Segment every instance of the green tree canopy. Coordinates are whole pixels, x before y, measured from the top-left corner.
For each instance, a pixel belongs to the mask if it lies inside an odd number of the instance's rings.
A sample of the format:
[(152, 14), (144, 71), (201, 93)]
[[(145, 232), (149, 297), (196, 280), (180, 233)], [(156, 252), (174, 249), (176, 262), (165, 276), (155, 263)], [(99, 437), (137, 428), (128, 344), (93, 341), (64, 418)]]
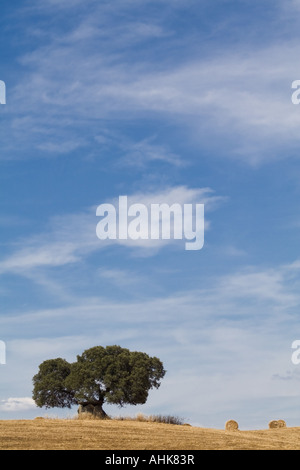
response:
[(127, 404), (135, 405), (146, 403), (150, 389), (158, 389), (165, 372), (162, 362), (157, 357), (149, 357), (146, 353), (133, 351), (117, 346), (109, 346), (105, 348), (100, 345), (87, 350), (77, 357), (77, 361), (71, 364), (60, 358), (43, 362), (40, 366), (38, 374), (34, 376), (33, 381), (34, 386), (33, 397), (38, 407), (52, 408), (57, 407), (63, 408), (70, 407), (75, 404), (84, 405), (93, 405), (102, 408), (104, 403), (116, 404), (122, 407)]
[(40, 365), (38, 374), (34, 376), (33, 380), (34, 386), (33, 398), (35, 401), (37, 406), (40, 407), (46, 406), (48, 408), (52, 408), (56, 407), (61, 408), (70, 407), (76, 403), (73, 391), (66, 388), (65, 382), (71, 371), (71, 365), (63, 359), (59, 358), (57, 359), (49, 360), (45, 361)]

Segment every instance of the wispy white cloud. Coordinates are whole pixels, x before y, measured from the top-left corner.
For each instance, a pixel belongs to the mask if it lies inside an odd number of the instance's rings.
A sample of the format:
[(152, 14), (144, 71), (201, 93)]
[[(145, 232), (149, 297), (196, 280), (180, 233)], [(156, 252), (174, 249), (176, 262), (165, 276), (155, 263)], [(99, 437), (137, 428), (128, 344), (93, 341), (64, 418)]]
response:
[(115, 149), (115, 153), (120, 155), (117, 159), (116, 166), (130, 166), (134, 168), (143, 168), (152, 162), (162, 162), (167, 163), (176, 167), (183, 167), (188, 165), (187, 160), (184, 160), (180, 155), (172, 151), (167, 145), (155, 143), (156, 135), (140, 141), (133, 141), (127, 138), (123, 135), (117, 132), (113, 132), (103, 129), (102, 133), (96, 136), (95, 139), (104, 153), (109, 149)]
[(148, 162), (158, 162), (156, 161), (166, 162), (175, 166), (180, 167), (185, 166), (187, 162), (186, 162), (178, 155), (170, 151), (166, 146), (160, 145), (156, 145), (152, 143), (148, 139), (143, 141), (123, 146), (124, 157), (121, 158), (120, 163), (124, 165), (137, 166), (141, 167), (145, 166)]
[(5, 412), (17, 412), (31, 410), (36, 408), (36, 407), (35, 403), (32, 398), (26, 397), (22, 398), (9, 398), (5, 400), (1, 400), (0, 403), (0, 411)]
[[(281, 42), (249, 48), (245, 45), (223, 50), (221, 55), (212, 48), (211, 54), (197, 56), (188, 54), (187, 58), (172, 60), (164, 61), (152, 57), (147, 60), (136, 58), (129, 46), (138, 45), (142, 36), (161, 36), (170, 34), (169, 26), (163, 22), (114, 22), (111, 10), (108, 5), (102, 5), (105, 11), (105, 18), (98, 26), (94, 15), (84, 13), (79, 23), (73, 24), (64, 32), (47, 36), (47, 42), (20, 58), (26, 74), (11, 93), (10, 106), (14, 113), (14, 120), (23, 118), (17, 116), (31, 111), (31, 122), (22, 121), (24, 125), (17, 132), (22, 132), (23, 136), (32, 139), (32, 133), (25, 130), (40, 127), (46, 136), (50, 128), (53, 135), (52, 139), (35, 136), (34, 147), (45, 152), (70, 153), (77, 147), (78, 123), (92, 139), (99, 133), (97, 127), (92, 125), (93, 120), (116, 117), (124, 121), (144, 119), (150, 113), (172, 125), (187, 128), (194, 143), (210, 143), (221, 138), (225, 144), (217, 150), (227, 157), (239, 158), (248, 163), (256, 164), (276, 158), (288, 158), (289, 153), (284, 148), (293, 149), (299, 142), (300, 113), (297, 107), (291, 105), (291, 82), (299, 77), (294, 58), (298, 50), (298, 42), (288, 38)], [(142, 161), (163, 160), (176, 165), (183, 159), (159, 145), (149, 147), (149, 141), (133, 144), (132, 149), (125, 149), (123, 161)], [(61, 136), (60, 130), (62, 114), (68, 122), (68, 135)], [(128, 44), (128, 51), (124, 53), (124, 46)], [(100, 38), (101, 47), (95, 47)], [(126, 8), (134, 5), (130, 1)], [(48, 6), (57, 5), (50, 2)], [(114, 30), (119, 27), (122, 32)], [(62, 7), (67, 8), (65, 1)]]
[(61, 154), (69, 153), (79, 148), (82, 144), (82, 143), (74, 141), (70, 141), (70, 142), (65, 141), (61, 143), (55, 142), (46, 142), (39, 145), (36, 147), (39, 149), (50, 153)]
[[(258, 299), (279, 305), (281, 304), (287, 307), (290, 307), (298, 304), (299, 298), (292, 289), (287, 287), (285, 280), (287, 278), (290, 280), (283, 267), (280, 269), (271, 269), (258, 271), (251, 269), (246, 269), (236, 274), (227, 276), (221, 283), (221, 288), (225, 297), (229, 298), (236, 297), (241, 298)], [(293, 269), (292, 265), (289, 269)]]
[(97, 275), (101, 278), (107, 280), (119, 288), (126, 289), (127, 293), (132, 286), (136, 290), (140, 284), (144, 284), (147, 280), (148, 284), (149, 282), (146, 277), (143, 277), (143, 274), (138, 274), (133, 271), (122, 269), (101, 268), (97, 271)]
[(53, 267), (76, 262), (80, 259), (75, 254), (77, 247), (70, 243), (44, 243), (40, 240), (37, 246), (33, 246), (32, 242), (29, 242), (28, 246), (20, 250), (10, 257), (0, 263), (0, 273), (9, 272), (22, 272), (26, 270), (43, 266)]
[[(218, 277), (214, 276), (205, 282), (205, 286), (191, 290), (183, 289), (172, 295), (154, 296), (145, 300), (131, 300), (125, 301), (96, 296), (92, 297), (78, 296), (75, 291), (69, 304), (58, 308), (46, 309), (7, 316), (3, 316), (0, 320), (2, 331), (12, 328), (17, 324), (32, 335), (34, 323), (40, 334), (43, 330), (43, 325), (49, 329), (49, 320), (52, 320), (51, 330), (53, 334), (63, 333), (62, 325), (75, 331), (85, 325), (85, 331), (89, 330), (93, 331), (97, 325), (109, 323), (116, 333), (118, 322), (122, 330), (125, 324), (130, 325), (136, 324), (137, 328), (144, 328), (145, 324), (157, 323), (161, 325), (175, 322), (172, 331), (189, 331), (189, 339), (194, 334), (196, 343), (196, 336), (200, 333), (192, 330), (196, 327), (203, 328), (204, 324), (213, 330), (220, 320), (222, 327), (233, 325), (242, 328), (244, 324), (256, 329), (258, 321), (260, 326), (266, 328), (262, 333), (268, 335), (267, 329), (269, 322), (273, 322), (273, 327), (281, 323), (295, 322), (294, 314), (300, 304), (299, 285), (299, 273), (291, 280), (289, 271), (295, 268), (291, 265), (290, 270), (285, 266), (279, 266), (275, 269), (251, 268)], [(106, 278), (115, 277), (117, 281), (127, 275), (127, 270), (102, 269), (99, 274)], [(147, 278), (143, 281), (147, 284)], [(133, 270), (133, 275), (137, 276)]]
[[(154, 254), (160, 249), (171, 244), (178, 243), (178, 240), (171, 239), (167, 240), (119, 240), (121, 239), (100, 241), (96, 236), (96, 227), (99, 220), (96, 216), (96, 207), (85, 212), (52, 218), (47, 231), (20, 241), (21, 248), (16, 250), (0, 262), (0, 274), (11, 272), (23, 275), (36, 268), (48, 267), (57, 267), (79, 262), (95, 251), (101, 250), (115, 244), (133, 248), (141, 248), (147, 250), (149, 254)], [(224, 197), (216, 196), (210, 188), (201, 188), (195, 189), (181, 186), (145, 193), (138, 193), (128, 196), (128, 204), (140, 203), (148, 207), (152, 204), (159, 204), (163, 202), (170, 205), (176, 203), (181, 205), (186, 204), (205, 204), (208, 213), (224, 201)], [(118, 199), (108, 201), (118, 208)], [(205, 228), (209, 227), (208, 219)], [(98, 201), (102, 204), (107, 201)]]
[(222, 253), (230, 257), (242, 257), (247, 256), (247, 251), (240, 248), (236, 247), (232, 245), (228, 245), (230, 246), (225, 246), (221, 248)]

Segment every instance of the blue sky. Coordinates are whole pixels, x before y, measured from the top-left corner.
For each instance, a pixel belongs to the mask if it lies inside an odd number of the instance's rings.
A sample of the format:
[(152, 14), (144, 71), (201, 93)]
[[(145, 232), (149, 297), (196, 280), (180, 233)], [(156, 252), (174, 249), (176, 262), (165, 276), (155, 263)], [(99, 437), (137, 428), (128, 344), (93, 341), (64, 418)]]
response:
[[(291, 83), (299, 78), (300, 1), (160, 0), (145, 1), (43, 0), (15, 1), (1, 3), (0, 28), (0, 78), (7, 86), (7, 105), (0, 105), (0, 231), (0, 292), (1, 298), (0, 339), (7, 344), (7, 364), (0, 367), (0, 419), (31, 418), (40, 414), (70, 415), (36, 409), (31, 403), (32, 377), (43, 360), (61, 356), (72, 362), (83, 350), (93, 346), (115, 344), (159, 356), (168, 372), (159, 391), (151, 392), (147, 405), (122, 409), (107, 407), (110, 414), (160, 413), (180, 415), (193, 425), (222, 428), (228, 419), (237, 419), (242, 429), (264, 428), (271, 419), (285, 419), (290, 426), (300, 425), (300, 368), (291, 363), (291, 344), (299, 338), (300, 276), (299, 237), (300, 233), (299, 184), (300, 108), (291, 103)], [(121, 194), (135, 202), (204, 203), (206, 216), (205, 245), (201, 251), (185, 251), (181, 243), (102, 243), (96, 236), (96, 206), (116, 201)]]

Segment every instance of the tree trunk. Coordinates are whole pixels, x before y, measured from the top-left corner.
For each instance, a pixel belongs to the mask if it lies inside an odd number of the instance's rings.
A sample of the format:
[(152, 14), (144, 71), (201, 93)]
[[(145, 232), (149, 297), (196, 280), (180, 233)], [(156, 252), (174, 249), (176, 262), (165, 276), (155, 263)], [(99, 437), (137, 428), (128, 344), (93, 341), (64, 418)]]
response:
[(106, 419), (110, 418), (108, 416), (105, 412), (102, 407), (103, 406), (99, 404), (94, 407), (94, 413), (93, 411), (94, 416), (100, 419)]
[(85, 403), (81, 403), (79, 406), (78, 412), (79, 416), (83, 418), (83, 417), (90, 418), (92, 417), (100, 419), (106, 419), (110, 418), (108, 416), (103, 409), (101, 404), (100, 403), (96, 405), (95, 404)]

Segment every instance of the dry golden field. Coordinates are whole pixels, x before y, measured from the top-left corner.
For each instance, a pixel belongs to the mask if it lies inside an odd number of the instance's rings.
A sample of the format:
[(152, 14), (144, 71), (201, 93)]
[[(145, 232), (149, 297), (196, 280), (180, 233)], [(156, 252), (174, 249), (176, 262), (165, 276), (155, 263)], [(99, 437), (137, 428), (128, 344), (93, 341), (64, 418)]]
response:
[(300, 428), (291, 428), (272, 430), (230, 432), (221, 430), (206, 429), (193, 427), (131, 421), (62, 420), (56, 419), (38, 419), (30, 421), (0, 421), (0, 450), (7, 450), (141, 450), (290, 450), (300, 450)]

